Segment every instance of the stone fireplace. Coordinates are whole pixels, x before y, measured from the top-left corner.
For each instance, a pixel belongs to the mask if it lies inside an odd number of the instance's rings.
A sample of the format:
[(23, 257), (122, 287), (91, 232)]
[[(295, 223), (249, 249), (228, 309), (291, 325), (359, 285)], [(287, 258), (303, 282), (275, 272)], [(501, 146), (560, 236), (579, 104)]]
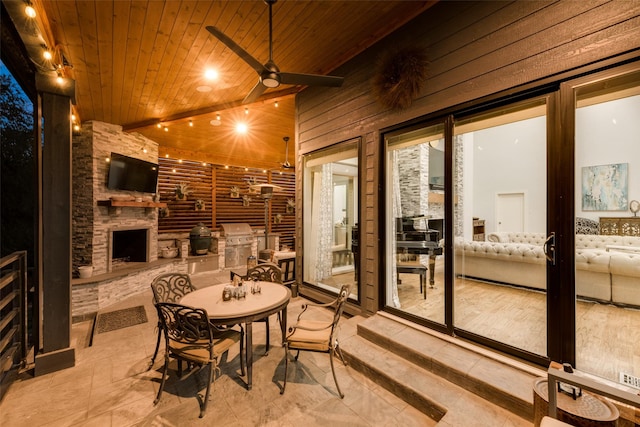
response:
[[(73, 137), (73, 262), (74, 273), (80, 265), (92, 265), (94, 276), (108, 273), (129, 263), (149, 263), (157, 260), (158, 216), (158, 209), (132, 206), (113, 208), (107, 202), (113, 197), (131, 196), (151, 201), (152, 194), (129, 191), (112, 190), (107, 188), (108, 164), (106, 160), (113, 152), (155, 163), (158, 161), (158, 144), (139, 134), (123, 132), (121, 126), (94, 121), (83, 123), (81, 132)], [(126, 247), (131, 239), (138, 241), (134, 247)], [(121, 244), (119, 236), (121, 231), (123, 236)], [(114, 255), (113, 250), (123, 251)], [(142, 230), (137, 233), (132, 230)]]

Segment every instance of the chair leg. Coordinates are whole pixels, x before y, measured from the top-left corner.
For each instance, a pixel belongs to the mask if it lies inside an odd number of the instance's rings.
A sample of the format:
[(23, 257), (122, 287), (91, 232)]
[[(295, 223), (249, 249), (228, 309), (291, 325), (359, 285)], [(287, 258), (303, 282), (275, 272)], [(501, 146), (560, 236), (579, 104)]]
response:
[(333, 376), (336, 387), (340, 398), (344, 398), (344, 394), (341, 392), (336, 375), (334, 367), (333, 355), (334, 351), (332, 348), (329, 353), (330, 359), (330, 363)]
[(341, 349), (336, 339), (334, 350), (344, 365), (345, 366), (349, 365), (348, 364), (347, 361), (341, 351)]
[(156, 345), (154, 353), (152, 357), (148, 368), (147, 371), (151, 369), (155, 363), (155, 360), (159, 351), (160, 342), (162, 337), (162, 327), (161, 323), (158, 323), (158, 333)]
[(210, 390), (215, 380), (215, 375), (217, 364), (214, 358), (214, 362), (209, 363), (209, 369), (210, 373), (204, 398), (200, 413), (199, 418), (203, 418), (205, 414), (210, 394)]
[(287, 379), (288, 363), (289, 353), (288, 348), (285, 344), (285, 368), (284, 377), (283, 386), (280, 392), (281, 396), (284, 393), (286, 385)]
[(164, 368), (162, 373), (162, 377), (160, 385), (157, 396), (153, 403), (154, 403), (155, 406), (159, 401), (161, 397), (165, 383), (168, 371), (169, 360), (169, 356), (167, 355), (166, 354), (165, 359)]

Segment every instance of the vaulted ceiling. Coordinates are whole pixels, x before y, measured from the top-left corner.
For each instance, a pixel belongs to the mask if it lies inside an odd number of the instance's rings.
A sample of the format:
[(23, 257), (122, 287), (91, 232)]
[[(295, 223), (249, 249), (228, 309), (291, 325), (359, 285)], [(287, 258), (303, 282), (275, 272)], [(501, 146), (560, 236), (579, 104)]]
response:
[[(160, 143), (160, 154), (168, 153), (173, 156), (219, 160), (226, 157), (228, 164), (246, 164), (248, 152), (254, 164), (275, 164), (284, 160), (284, 136), (294, 137), (295, 94), (304, 87), (283, 85), (266, 91), (256, 102), (243, 106), (242, 101), (259, 80), (257, 72), (208, 31), (205, 26), (215, 26), (262, 64), (269, 59), (269, 8), (264, 1), (119, 0), (115, 1), (75, 0), (32, 0), (43, 45), (55, 51), (54, 61), (64, 62), (63, 75), (75, 80), (75, 112), (81, 121), (95, 120), (122, 125), (125, 130), (138, 132)], [(280, 0), (273, 5), (273, 60), (283, 72), (329, 75), (341, 65), (431, 6), (436, 1), (387, 1)], [(13, 12), (12, 17), (19, 32), (29, 25), (28, 19)], [(42, 72), (53, 73), (51, 65), (33, 55)], [(245, 135), (238, 135), (234, 125), (242, 119), (249, 128)], [(2, 0), (14, 10), (25, 8), (22, 0)], [(205, 78), (205, 69), (217, 70), (218, 78), (213, 80)], [(42, 50), (42, 46), (31, 46), (30, 53)], [(293, 151), (291, 147), (288, 160), (293, 164)], [(341, 88), (326, 88), (337, 92)]]

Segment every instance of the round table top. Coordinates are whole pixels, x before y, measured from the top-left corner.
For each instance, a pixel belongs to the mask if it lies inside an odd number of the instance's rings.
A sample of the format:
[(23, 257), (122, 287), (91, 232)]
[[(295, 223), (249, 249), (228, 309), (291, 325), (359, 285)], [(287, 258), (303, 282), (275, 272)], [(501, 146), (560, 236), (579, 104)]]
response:
[(205, 309), (209, 317), (214, 323), (218, 320), (222, 323), (227, 320), (240, 321), (249, 321), (262, 318), (266, 314), (270, 314), (280, 310), (287, 305), (291, 297), (291, 292), (285, 285), (269, 282), (257, 282), (261, 288), (261, 293), (251, 294), (251, 283), (246, 283), (247, 290), (246, 297), (241, 299), (232, 299), (228, 301), (223, 301), (223, 291), (228, 284), (215, 285), (203, 288), (187, 294), (180, 300), (181, 304)]
[[(557, 393), (557, 407), (562, 410), (568, 413), (584, 419), (600, 421), (613, 421), (617, 420), (619, 416), (619, 412), (615, 406), (609, 402), (597, 396), (586, 391), (582, 391), (582, 396), (574, 400), (572, 397), (560, 392)], [(534, 392), (547, 403), (548, 401), (548, 382), (546, 378), (539, 378), (534, 383)]]

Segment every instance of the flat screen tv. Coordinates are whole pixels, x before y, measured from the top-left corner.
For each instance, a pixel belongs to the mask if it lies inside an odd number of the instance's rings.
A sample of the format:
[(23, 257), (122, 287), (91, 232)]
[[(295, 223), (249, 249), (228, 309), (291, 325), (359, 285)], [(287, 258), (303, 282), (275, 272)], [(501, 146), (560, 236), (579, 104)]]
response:
[(149, 193), (155, 193), (157, 189), (158, 173), (158, 165), (153, 163), (115, 153), (111, 153), (107, 184), (108, 189), (126, 190)]

